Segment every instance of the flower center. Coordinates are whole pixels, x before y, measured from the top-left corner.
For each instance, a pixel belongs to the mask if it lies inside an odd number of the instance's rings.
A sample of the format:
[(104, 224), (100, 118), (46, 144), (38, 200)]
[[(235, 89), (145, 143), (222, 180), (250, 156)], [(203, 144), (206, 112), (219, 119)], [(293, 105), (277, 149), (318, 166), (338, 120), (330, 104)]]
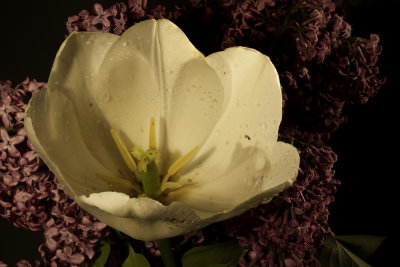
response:
[(182, 187), (182, 184), (175, 182), (170, 182), (169, 179), (179, 171), (194, 155), (198, 150), (200, 146), (195, 146), (194, 148), (174, 162), (168, 169), (167, 173), (161, 178), (158, 173), (158, 169), (157, 162), (161, 156), (157, 148), (156, 140), (155, 121), (153, 116), (150, 120), (149, 143), (149, 148), (146, 150), (139, 146), (135, 146), (130, 152), (126, 147), (117, 133), (114, 129), (110, 129), (111, 135), (126, 165), (133, 173), (135, 175), (136, 181), (130, 181), (124, 178), (118, 177), (112, 177), (99, 174), (96, 174), (97, 177), (109, 183), (125, 187), (134, 191), (140, 195), (138, 196), (145, 196), (156, 199), (169, 192)]

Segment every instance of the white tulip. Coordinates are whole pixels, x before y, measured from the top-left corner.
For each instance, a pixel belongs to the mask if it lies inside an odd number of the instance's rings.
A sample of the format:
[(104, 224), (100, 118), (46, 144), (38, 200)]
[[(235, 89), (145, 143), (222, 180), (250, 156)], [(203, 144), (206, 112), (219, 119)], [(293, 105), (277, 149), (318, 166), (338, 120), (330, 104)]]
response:
[[(218, 221), (225, 220), (267, 201), (291, 185), (297, 176), (299, 165), (299, 154), (293, 146), (277, 141), (279, 125), (282, 117), (282, 97), (278, 73), (268, 57), (253, 49), (242, 47), (233, 47), (206, 57), (195, 48), (180, 29), (170, 21), (164, 19), (143, 21), (133, 26), (120, 36), (99, 32), (71, 33), (59, 49), (49, 79), (48, 88), (35, 94), (28, 105), (25, 118), (25, 129), (35, 149), (69, 194), (80, 206), (108, 225), (140, 240), (156, 240), (184, 234)], [(161, 190), (154, 200), (142, 194), (139, 158), (149, 146), (153, 148), (161, 180)], [(151, 117), (154, 121), (149, 128)]]

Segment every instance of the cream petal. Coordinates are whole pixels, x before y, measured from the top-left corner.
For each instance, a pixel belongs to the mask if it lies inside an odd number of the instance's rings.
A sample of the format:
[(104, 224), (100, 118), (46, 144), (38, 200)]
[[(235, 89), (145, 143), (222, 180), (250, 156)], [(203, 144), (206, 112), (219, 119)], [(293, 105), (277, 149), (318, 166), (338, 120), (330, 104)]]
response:
[[(94, 88), (99, 92), (97, 101), (104, 115), (110, 123), (120, 134), (122, 138), (129, 148), (137, 144), (144, 148), (148, 146), (148, 132), (150, 116), (154, 116), (157, 124), (156, 130), (159, 149), (163, 158), (167, 153), (162, 153), (167, 150), (170, 145), (175, 146), (178, 138), (172, 135), (175, 131), (169, 129), (182, 124), (177, 115), (182, 115), (182, 111), (173, 107), (187, 105), (186, 100), (191, 99), (191, 93), (185, 94), (186, 98), (182, 99), (181, 94), (186, 90), (193, 75), (197, 75), (196, 79), (202, 80), (208, 77), (208, 82), (202, 83), (206, 86), (214, 85), (211, 89), (216, 88), (219, 80), (214, 70), (204, 62), (204, 57), (190, 42), (182, 31), (175, 25), (167, 20), (147, 20), (137, 24), (126, 31), (110, 50), (103, 61), (96, 79)], [(203, 138), (208, 133), (202, 130)], [(166, 127), (171, 121), (174, 125)], [(191, 80), (194, 84), (197, 80)], [(201, 98), (196, 96), (199, 102)], [(160, 160), (163, 164), (166, 160)], [(165, 169), (161, 165), (161, 170)]]
[[(169, 197), (169, 201), (176, 201), (183, 202), (194, 210), (203, 220), (212, 222), (226, 219), (237, 215), (270, 199), (291, 185), (297, 177), (300, 159), (297, 149), (289, 144), (277, 142), (271, 151), (271, 155), (265, 163), (264, 168), (255, 168), (249, 164), (249, 169), (244, 170), (239, 167), (227, 172), (224, 177), (203, 183), (190, 185), (171, 193)], [(251, 157), (246, 163), (250, 163), (256, 158)]]
[[(97, 33), (73, 33), (63, 43), (56, 57), (49, 80), (48, 88), (34, 95), (26, 109), (25, 124), (27, 134), (33, 145), (50, 169), (64, 185), (71, 196), (99, 191), (110, 190), (109, 185), (95, 177), (95, 173), (113, 176), (120, 175), (119, 171), (128, 173), (127, 168), (121, 159), (109, 133), (109, 126), (97, 108), (92, 96), (90, 81), (96, 74), (103, 57), (117, 37), (111, 34)], [(117, 187), (125, 192), (127, 190)]]
[(124, 187), (116, 185), (110, 186), (109, 184), (98, 179), (94, 174), (99, 173), (112, 176), (115, 175), (109, 167), (96, 159), (82, 137), (82, 133), (79, 130), (81, 126), (80, 123), (81, 116), (74, 111), (74, 104), (60, 92), (43, 89), (32, 98), (28, 105), (24, 125), (29, 139), (40, 156), (49, 168), (56, 176), (73, 199), (76, 194), (88, 194), (94, 192), (98, 192), (112, 190), (118, 190), (128, 193), (133, 193), (126, 190)]
[(118, 192), (107, 191), (105, 192), (97, 193), (93, 193), (88, 196), (90, 197), (82, 196), (80, 197), (81, 201), (89, 205), (94, 206), (112, 215), (123, 217), (126, 217), (130, 215), (130, 199), (128, 195)]
[(171, 237), (197, 230), (201, 224), (200, 218), (187, 206), (182, 203), (176, 202), (166, 206), (155, 200), (146, 197), (138, 198), (131, 198), (123, 193), (115, 192), (92, 193), (89, 197), (81, 196), (76, 199), (79, 205), (103, 222), (112, 227), (119, 230), (136, 239), (148, 241)]
[(223, 85), (224, 89), (223, 113), (205, 142), (192, 160), (190, 164), (186, 165), (177, 176), (176, 180), (186, 184), (187, 179), (198, 183), (202, 183), (222, 177), (231, 170), (244, 162), (254, 152), (261, 158), (265, 157), (264, 152), (268, 154), (277, 139), (279, 125), (282, 117), (282, 96), (278, 73), (268, 57), (253, 49), (241, 47), (236, 47), (209, 55), (206, 59), (207, 63), (216, 70)]

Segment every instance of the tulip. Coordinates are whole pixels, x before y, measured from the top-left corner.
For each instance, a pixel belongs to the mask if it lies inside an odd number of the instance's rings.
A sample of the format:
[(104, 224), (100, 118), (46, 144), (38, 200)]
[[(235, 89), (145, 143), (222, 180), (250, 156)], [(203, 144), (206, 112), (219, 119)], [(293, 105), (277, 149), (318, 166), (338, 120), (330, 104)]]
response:
[(68, 194), (83, 208), (106, 224), (138, 240), (156, 240), (188, 233), (215, 222), (228, 219), (269, 200), (291, 185), (297, 176), (299, 165), (299, 153), (292, 145), (277, 141), (279, 125), (282, 118), (282, 96), (278, 73), (268, 57), (253, 49), (242, 47), (233, 47), (206, 57), (193, 46), (183, 32), (169, 20), (145, 20), (131, 27), (120, 36), (101, 32), (74, 32), (65, 40), (56, 56), (47, 87), (34, 95), (30, 101), (25, 114), (25, 128), (29, 139), (37, 152), (64, 187)]

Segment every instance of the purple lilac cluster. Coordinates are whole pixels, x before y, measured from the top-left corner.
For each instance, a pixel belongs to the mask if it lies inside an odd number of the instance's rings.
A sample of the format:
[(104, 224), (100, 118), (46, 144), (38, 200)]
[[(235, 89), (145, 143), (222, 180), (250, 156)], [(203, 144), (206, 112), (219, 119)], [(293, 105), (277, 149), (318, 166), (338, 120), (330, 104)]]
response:
[[(307, 1), (279, 0), (214, 1), (204, 0), (195, 0), (184, 6), (176, 7), (167, 13), (166, 8), (160, 5), (146, 13), (147, 0), (129, 0), (128, 4), (118, 3), (107, 9), (98, 4), (94, 6), (94, 16), (85, 10), (74, 16), (69, 17), (66, 24), (68, 32), (77, 31), (101, 31), (119, 34), (135, 23), (145, 19), (167, 17), (181, 27), (195, 45), (206, 54), (236, 45), (241, 45), (255, 48), (270, 56), (280, 73), (284, 99), (284, 115), (280, 130), (281, 140), (295, 144), (301, 155), (299, 176), (294, 185), (267, 204), (262, 205), (234, 219), (211, 226), (198, 232), (196, 236), (177, 237), (174, 241), (176, 252), (201, 244), (209, 244), (221, 238), (221, 230), (214, 237), (209, 230), (217, 225), (226, 236), (236, 237), (240, 245), (249, 249), (245, 256), (240, 262), (240, 266), (302, 266), (319, 265), (312, 252), (332, 233), (327, 224), (329, 212), (328, 205), (332, 202), (338, 181), (334, 179), (333, 165), (337, 159), (336, 155), (325, 143), (346, 118), (341, 111), (348, 105), (365, 104), (371, 96), (375, 95), (386, 79), (379, 77), (379, 70), (376, 65), (381, 49), (378, 36), (373, 34), (368, 39), (352, 36), (351, 27), (332, 0), (311, 0)], [(81, 260), (80, 256), (93, 257), (93, 247), (85, 248), (87, 244), (93, 244), (102, 234), (101, 230), (104, 226), (82, 212), (60, 189), (48, 172), (40, 181), (48, 181), (48, 188), (57, 188), (58, 196), (47, 189), (49, 196), (42, 199), (52, 198), (56, 206), (48, 219), (37, 220), (36, 226), (45, 228), (46, 243), (40, 247), (41, 255), (50, 262), (57, 258), (58, 262), (77, 262)], [(9, 140), (2, 147), (0, 168), (5, 168), (7, 158), (19, 158), (24, 142), (28, 145), (22, 128), (11, 133), (7, 131), (14, 124), (23, 125), (23, 108), (13, 105), (13, 94), (26, 92), (18, 87), (11, 91), (10, 82), (2, 83), (2, 97), (1, 113), (3, 126), (2, 138)], [(11, 217), (18, 202), (10, 201), (10, 197), (15, 198), (17, 191), (12, 191), (6, 201), (1, 203), (5, 212), (9, 211), (8, 218), (18, 226), (29, 225), (34, 228), (35, 222), (22, 220), (18, 223)], [(160, 262), (158, 249), (154, 242), (134, 242), (135, 246), (154, 262)], [(98, 236), (92, 240), (80, 239), (83, 229), (90, 229)], [(37, 166), (32, 161), (42, 162), (31, 152), (24, 161), (25, 166)], [(37, 173), (46, 167), (41, 165), (37, 169), (33, 168), (31, 172)], [(32, 197), (24, 203), (24, 194), (20, 193), (23, 204), (37, 199)], [(9, 173), (4, 184), (15, 178)], [(40, 205), (36, 202), (35, 208), (40, 211)]]
[[(57, 181), (35, 152), (27, 137), (23, 127), (24, 121), (24, 113), (28, 100), (38, 91), (47, 85), (28, 78), (13, 88), (10, 81), (0, 81), (0, 113), (2, 117), (0, 124), (0, 216), (9, 220), (14, 226), (28, 229), (32, 231), (44, 230), (45, 243), (39, 246), (42, 261), (35, 261), (36, 266), (44, 264), (48, 266), (78, 266), (84, 261), (89, 262), (94, 258), (96, 243), (98, 239), (106, 235), (105, 225), (79, 208), (75, 202), (67, 196)], [(16, 266), (32, 266), (26, 261), (22, 260)]]
[(116, 4), (105, 10), (101, 5), (96, 3), (94, 6), (95, 15), (91, 15), (87, 10), (83, 10), (77, 15), (69, 17), (66, 24), (68, 33), (75, 31), (97, 31), (110, 32), (119, 35), (132, 25), (140, 21), (147, 19), (159, 19), (164, 17), (166, 8), (160, 4), (149, 12), (146, 13), (147, 0), (129, 0), (127, 5), (122, 2)]

